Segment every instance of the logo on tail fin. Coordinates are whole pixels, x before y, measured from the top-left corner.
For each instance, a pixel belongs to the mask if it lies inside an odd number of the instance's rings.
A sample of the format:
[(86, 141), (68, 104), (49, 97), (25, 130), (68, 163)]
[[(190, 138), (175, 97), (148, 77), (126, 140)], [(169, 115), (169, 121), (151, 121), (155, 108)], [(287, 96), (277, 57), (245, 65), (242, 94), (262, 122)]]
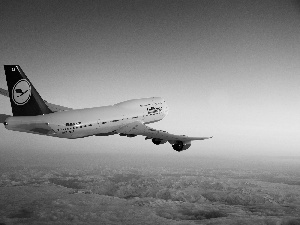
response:
[(15, 84), (12, 90), (12, 98), (15, 104), (19, 105), (23, 105), (27, 103), (29, 100), (31, 96), (31, 86), (29, 82), (25, 79), (21, 79)]

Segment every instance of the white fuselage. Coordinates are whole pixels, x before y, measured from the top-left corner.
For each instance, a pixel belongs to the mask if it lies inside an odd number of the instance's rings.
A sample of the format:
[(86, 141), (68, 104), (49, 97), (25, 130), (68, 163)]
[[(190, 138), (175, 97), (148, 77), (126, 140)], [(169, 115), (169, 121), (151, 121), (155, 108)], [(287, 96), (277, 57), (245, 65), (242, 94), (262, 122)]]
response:
[[(156, 122), (164, 118), (168, 112), (168, 106), (162, 98), (156, 97), (151, 98), (135, 99), (119, 103), (114, 105), (92, 108), (74, 110), (58, 112), (36, 116), (31, 116), (11, 117), (7, 118), (5, 127), (10, 130), (40, 134), (63, 138), (80, 138), (93, 135), (100, 135), (98, 136), (113, 134), (115, 131), (124, 126), (135, 121), (140, 121), (146, 124)], [(34, 124), (47, 124), (47, 126), (51, 128), (48, 133), (42, 132), (43, 128), (30, 129), (25, 125), (29, 123), (31, 127)]]

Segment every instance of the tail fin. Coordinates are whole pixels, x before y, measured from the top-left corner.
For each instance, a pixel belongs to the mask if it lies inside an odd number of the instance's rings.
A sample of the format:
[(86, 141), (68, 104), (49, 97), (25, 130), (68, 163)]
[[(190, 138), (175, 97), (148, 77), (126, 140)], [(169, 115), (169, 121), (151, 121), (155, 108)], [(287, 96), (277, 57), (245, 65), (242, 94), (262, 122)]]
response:
[(52, 113), (34, 87), (26, 76), (19, 65), (4, 65), (5, 72), (8, 89), (12, 110), (13, 116), (33, 116), (47, 114)]

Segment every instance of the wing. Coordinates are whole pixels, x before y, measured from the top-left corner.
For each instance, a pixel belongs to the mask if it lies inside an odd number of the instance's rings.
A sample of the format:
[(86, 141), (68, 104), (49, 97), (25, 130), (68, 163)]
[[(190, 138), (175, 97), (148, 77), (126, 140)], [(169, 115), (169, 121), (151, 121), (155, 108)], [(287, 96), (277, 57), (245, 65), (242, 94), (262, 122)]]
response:
[[(55, 112), (62, 111), (72, 110), (74, 109), (70, 108), (54, 104), (48, 102), (44, 100), (45, 104), (48, 106), (51, 111)], [(9, 94), (7, 90), (0, 88), (0, 94), (4, 96), (9, 97)]]
[[(153, 143), (156, 144), (162, 144), (168, 141), (170, 144), (174, 145), (181, 142), (181, 144), (185, 145), (190, 145), (192, 140), (203, 140), (208, 139), (213, 137), (190, 137), (183, 135), (177, 135), (171, 134), (165, 131), (160, 130), (156, 130), (147, 126), (140, 122), (136, 121), (136, 122), (131, 123), (120, 128), (120, 129), (116, 130), (117, 133), (120, 133), (120, 135), (126, 135), (130, 137), (137, 135), (147, 136), (146, 137), (146, 139), (153, 139)], [(174, 146), (173, 147), (175, 150)]]

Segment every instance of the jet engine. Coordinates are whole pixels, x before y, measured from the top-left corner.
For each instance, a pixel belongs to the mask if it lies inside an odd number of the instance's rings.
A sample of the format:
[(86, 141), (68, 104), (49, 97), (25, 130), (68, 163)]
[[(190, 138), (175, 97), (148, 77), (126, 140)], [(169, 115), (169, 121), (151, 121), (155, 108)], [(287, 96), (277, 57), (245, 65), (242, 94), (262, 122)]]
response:
[(181, 141), (176, 141), (175, 144), (172, 145), (173, 149), (179, 152), (180, 152), (189, 148), (191, 145), (190, 143), (185, 144)]
[(152, 142), (157, 145), (163, 144), (167, 142), (167, 140), (160, 139), (156, 138), (154, 138), (153, 137)]
[(127, 134), (121, 133), (118, 135), (123, 136), (125, 136), (130, 138), (133, 137), (138, 136), (134, 134)]

